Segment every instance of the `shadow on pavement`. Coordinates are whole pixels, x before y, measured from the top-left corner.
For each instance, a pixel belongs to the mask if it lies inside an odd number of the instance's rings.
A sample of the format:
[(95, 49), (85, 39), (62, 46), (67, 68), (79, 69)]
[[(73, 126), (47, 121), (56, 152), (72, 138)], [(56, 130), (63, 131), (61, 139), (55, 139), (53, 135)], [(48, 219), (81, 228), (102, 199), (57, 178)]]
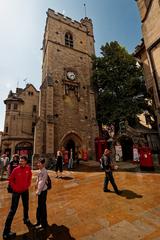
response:
[[(144, 173), (160, 173), (160, 166), (156, 166), (155, 165), (154, 170), (147, 169), (145, 170), (141, 170), (140, 168), (140, 164), (138, 163), (133, 163), (130, 161), (123, 161), (121, 162), (117, 162), (114, 164), (118, 165), (118, 169), (114, 171), (117, 172), (130, 172), (137, 173), (135, 172)], [(68, 170), (68, 167), (66, 163), (63, 167), (63, 170), (65, 170), (73, 172), (103, 172), (103, 171), (100, 167), (100, 166), (99, 162), (92, 160), (88, 160), (90, 161), (81, 161), (79, 164), (75, 163), (74, 164), (73, 169)], [(69, 180), (71, 179), (66, 179), (63, 177), (64, 180)], [(53, 171), (56, 169), (52, 169)]]
[(121, 191), (121, 195), (122, 197), (126, 197), (128, 199), (141, 198), (143, 198), (143, 195), (140, 195), (130, 190), (125, 190), (127, 189)]
[(29, 230), (30, 231), (21, 235), (17, 235), (16, 238), (13, 239), (18, 240), (52, 240), (76, 240), (70, 234), (69, 229), (65, 226), (63, 225), (59, 226), (55, 224), (54, 224), (45, 229), (45, 230), (41, 228), (34, 228), (32, 227), (28, 228)]
[(63, 169), (69, 171), (76, 172), (74, 171), (79, 172), (102, 172), (102, 171), (99, 166), (96, 166), (84, 164), (77, 165), (75, 164), (73, 168), (70, 170), (68, 170), (68, 169), (65, 165)]
[(61, 178), (64, 180), (72, 180), (73, 178), (74, 177), (64, 176)]

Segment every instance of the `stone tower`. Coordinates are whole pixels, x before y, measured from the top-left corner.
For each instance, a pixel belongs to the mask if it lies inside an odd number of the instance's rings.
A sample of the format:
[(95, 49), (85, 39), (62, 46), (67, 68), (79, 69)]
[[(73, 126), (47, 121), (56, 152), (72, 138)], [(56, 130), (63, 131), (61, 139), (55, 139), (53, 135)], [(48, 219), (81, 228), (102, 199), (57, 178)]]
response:
[(34, 154), (35, 158), (42, 155), (48, 158), (53, 157), (59, 148), (67, 150), (73, 149), (74, 155), (79, 149), (87, 151), (90, 158), (94, 158), (94, 140), (98, 133), (97, 131), (95, 111), (95, 101), (94, 94), (91, 88), (92, 62), (91, 56), (95, 54), (94, 47), (94, 41), (92, 21), (86, 17), (79, 22), (75, 21), (48, 8), (43, 44), (42, 82), (40, 89), (40, 95), (39, 118), (36, 126), (35, 135)]

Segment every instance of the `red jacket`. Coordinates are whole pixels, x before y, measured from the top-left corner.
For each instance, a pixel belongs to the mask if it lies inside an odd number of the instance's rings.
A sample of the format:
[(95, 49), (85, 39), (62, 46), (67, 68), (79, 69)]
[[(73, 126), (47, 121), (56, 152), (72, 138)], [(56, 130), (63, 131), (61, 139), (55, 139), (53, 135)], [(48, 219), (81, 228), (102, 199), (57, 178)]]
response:
[(14, 169), (11, 174), (9, 178), (9, 183), (11, 186), (14, 192), (16, 192), (20, 193), (25, 191), (28, 190), (29, 187), (31, 183), (32, 175), (31, 168), (27, 165), (24, 167), (19, 166)]

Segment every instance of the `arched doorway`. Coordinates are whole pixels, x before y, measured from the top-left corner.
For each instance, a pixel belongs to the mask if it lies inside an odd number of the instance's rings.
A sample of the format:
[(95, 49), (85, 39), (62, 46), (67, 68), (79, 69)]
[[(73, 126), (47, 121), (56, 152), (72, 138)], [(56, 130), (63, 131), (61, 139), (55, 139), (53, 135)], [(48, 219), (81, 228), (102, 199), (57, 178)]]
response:
[(61, 143), (60, 145), (67, 151), (68, 151), (69, 154), (71, 149), (73, 150), (73, 157), (74, 161), (77, 157), (77, 156), (79, 149), (83, 148), (82, 147), (82, 141), (80, 137), (79, 137), (77, 133), (73, 132), (71, 132), (67, 134), (62, 138)]
[(122, 153), (123, 161), (132, 161), (133, 159), (133, 142), (132, 138), (127, 135), (124, 135), (120, 136), (118, 140), (120, 143), (122, 147)]
[(66, 141), (66, 145), (64, 146), (65, 150), (67, 150), (69, 154), (69, 158), (70, 156), (70, 151), (72, 148), (73, 154), (73, 158), (75, 161), (75, 142), (71, 139), (69, 139), (67, 143)]

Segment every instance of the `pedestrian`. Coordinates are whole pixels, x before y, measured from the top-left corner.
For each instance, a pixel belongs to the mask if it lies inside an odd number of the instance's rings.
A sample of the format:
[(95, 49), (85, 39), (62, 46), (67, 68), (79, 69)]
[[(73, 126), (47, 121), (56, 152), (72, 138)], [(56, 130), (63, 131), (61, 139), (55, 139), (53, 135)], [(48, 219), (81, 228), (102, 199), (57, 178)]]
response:
[[(62, 153), (59, 149), (57, 152), (57, 158), (55, 171), (56, 173), (56, 178), (62, 178), (63, 166), (63, 160)], [(58, 169), (60, 173), (60, 176), (58, 176)]]
[(46, 205), (47, 195), (47, 181), (48, 173), (45, 167), (45, 159), (42, 158), (41, 160), (40, 158), (37, 164), (37, 165), (39, 169), (38, 176), (37, 175), (36, 190), (36, 194), (38, 197), (38, 205), (37, 209), (36, 214), (37, 223), (34, 226), (46, 228), (48, 226), (47, 217), (47, 209)]
[(1, 158), (0, 159), (0, 176), (1, 176), (0, 180), (3, 180), (3, 176), (5, 171), (7, 171), (7, 168), (9, 163), (9, 159), (6, 154), (3, 154)]
[(119, 191), (114, 179), (112, 171), (113, 169), (113, 163), (110, 156), (111, 151), (109, 149), (105, 149), (103, 154), (100, 160), (102, 164), (103, 168), (105, 172), (104, 185), (104, 189), (103, 187), (104, 192), (111, 192), (108, 188), (108, 186), (109, 180), (112, 185), (116, 194), (120, 195), (121, 192)]
[(20, 197), (21, 197), (23, 206), (23, 222), (28, 226), (32, 225), (31, 224), (28, 214), (29, 208), (29, 188), (31, 184), (32, 174), (31, 169), (27, 163), (27, 157), (25, 156), (20, 156), (19, 166), (14, 169), (11, 174), (9, 178), (9, 183), (11, 187), (13, 190), (11, 204), (10, 210), (5, 223), (3, 234), (3, 239), (8, 239), (8, 238), (16, 236), (16, 233), (12, 232), (11, 231), (11, 225), (17, 209), (18, 207)]
[(79, 164), (82, 159), (82, 155), (81, 150), (78, 150), (78, 155), (77, 153), (78, 157), (77, 160), (77, 164)]
[(19, 155), (18, 154), (14, 154), (12, 157), (12, 158), (8, 166), (8, 175), (10, 176), (14, 168), (16, 168), (19, 164)]
[[(14, 154), (11, 160), (8, 165), (7, 170), (8, 172), (8, 176), (10, 176), (14, 168), (16, 168), (19, 164), (19, 155), (18, 154)], [(8, 184), (7, 189), (8, 193), (12, 193), (13, 191), (9, 183)]]
[(73, 167), (73, 151), (74, 150), (70, 149), (70, 153), (68, 165), (68, 169), (72, 169)]

